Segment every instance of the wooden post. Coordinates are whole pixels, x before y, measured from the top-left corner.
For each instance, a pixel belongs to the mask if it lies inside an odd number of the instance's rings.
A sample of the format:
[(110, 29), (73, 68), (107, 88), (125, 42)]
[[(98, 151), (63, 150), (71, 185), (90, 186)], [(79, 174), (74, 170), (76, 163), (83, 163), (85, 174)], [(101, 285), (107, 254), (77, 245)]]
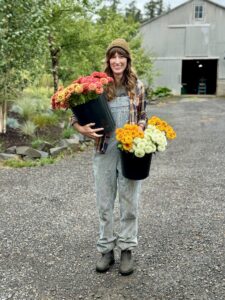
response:
[(0, 103), (0, 133), (6, 133), (6, 128), (7, 112), (7, 102), (8, 101), (4, 100)]

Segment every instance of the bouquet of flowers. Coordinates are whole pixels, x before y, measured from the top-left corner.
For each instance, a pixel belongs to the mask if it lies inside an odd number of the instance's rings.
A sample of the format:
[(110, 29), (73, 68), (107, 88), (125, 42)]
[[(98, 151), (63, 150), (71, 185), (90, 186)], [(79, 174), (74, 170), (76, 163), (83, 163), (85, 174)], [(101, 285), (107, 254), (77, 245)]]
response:
[(154, 116), (148, 120), (148, 125), (144, 132), (140, 130), (138, 125), (129, 124), (125, 124), (123, 128), (116, 128), (116, 138), (118, 141), (118, 147), (120, 150), (132, 153), (139, 158), (143, 157), (147, 154), (155, 153), (157, 151), (165, 151), (167, 144), (167, 139), (173, 139), (176, 137), (176, 133), (172, 127), (166, 122), (158, 117)]
[(102, 72), (93, 72), (92, 74), (87, 76), (81, 77), (73, 81), (71, 84), (66, 87), (61, 86), (55, 94), (51, 98), (51, 104), (53, 109), (70, 108), (86, 103), (91, 100), (95, 99), (95, 98), (103, 93), (104, 89), (109, 83), (113, 81), (113, 78), (109, 77), (106, 73)]

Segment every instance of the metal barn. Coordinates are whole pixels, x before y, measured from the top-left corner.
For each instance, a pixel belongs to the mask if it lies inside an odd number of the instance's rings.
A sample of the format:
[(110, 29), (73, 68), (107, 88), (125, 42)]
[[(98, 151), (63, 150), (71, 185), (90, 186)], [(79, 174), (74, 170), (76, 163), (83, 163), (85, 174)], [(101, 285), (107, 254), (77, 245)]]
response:
[(192, 94), (225, 95), (225, 7), (217, 4), (210, 0), (189, 0), (183, 4), (158, 17), (151, 20), (147, 21), (141, 25), (140, 32), (143, 38), (143, 47), (155, 61), (154, 65), (158, 74), (155, 79), (154, 86), (165, 86), (170, 88), (175, 95)]

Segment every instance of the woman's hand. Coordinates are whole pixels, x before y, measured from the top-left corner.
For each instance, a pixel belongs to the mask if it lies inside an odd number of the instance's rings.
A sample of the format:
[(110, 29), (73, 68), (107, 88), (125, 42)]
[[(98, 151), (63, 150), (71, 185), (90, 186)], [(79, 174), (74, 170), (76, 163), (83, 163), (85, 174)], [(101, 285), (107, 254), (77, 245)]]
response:
[(91, 127), (95, 125), (95, 123), (90, 123), (83, 126), (82, 126), (77, 123), (75, 123), (74, 126), (78, 131), (80, 133), (83, 135), (93, 139), (95, 139), (103, 136), (102, 134), (98, 134), (98, 132), (104, 130), (104, 128), (93, 128)]

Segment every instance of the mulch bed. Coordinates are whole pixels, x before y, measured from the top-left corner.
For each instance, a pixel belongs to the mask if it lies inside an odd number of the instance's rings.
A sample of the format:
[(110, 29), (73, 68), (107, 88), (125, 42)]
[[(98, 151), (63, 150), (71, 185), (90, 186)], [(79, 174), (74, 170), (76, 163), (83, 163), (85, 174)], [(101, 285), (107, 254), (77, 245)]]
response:
[(20, 146), (24, 145), (28, 146), (32, 144), (31, 143), (32, 137), (27, 136), (22, 134), (19, 129), (17, 129), (7, 128), (7, 132), (4, 134), (0, 134), (0, 141), (1, 149), (4, 150), (12, 146)]

